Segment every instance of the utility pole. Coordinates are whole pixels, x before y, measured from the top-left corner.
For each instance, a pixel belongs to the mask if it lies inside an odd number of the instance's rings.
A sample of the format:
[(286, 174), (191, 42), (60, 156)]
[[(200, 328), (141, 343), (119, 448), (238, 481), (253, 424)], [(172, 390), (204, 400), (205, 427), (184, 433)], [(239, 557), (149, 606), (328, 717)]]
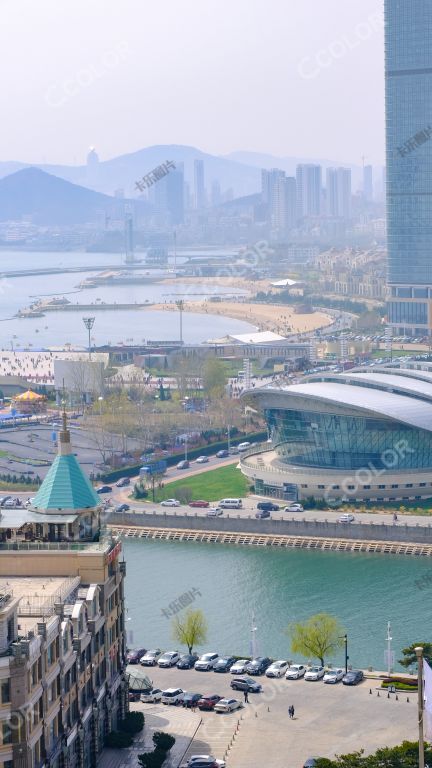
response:
[(183, 344), (183, 332), (182, 319), (182, 315), (184, 308), (185, 303), (183, 299), (179, 299), (181, 300), (176, 301), (176, 305), (179, 311), (180, 315), (180, 343)]
[(95, 317), (85, 317), (84, 319), (83, 317), (83, 322), (88, 331), (88, 344), (89, 360), (91, 360), (91, 332), (95, 322)]
[(424, 710), (423, 691), (423, 648), (420, 646), (415, 648), (418, 662), (418, 719), (419, 741), (419, 768), (425, 768), (424, 751), (424, 737), (423, 714)]
[(390, 678), (392, 668), (393, 656), (391, 648), (392, 637), (391, 634), (391, 624), (392, 623), (388, 622), (387, 629), (387, 673)]

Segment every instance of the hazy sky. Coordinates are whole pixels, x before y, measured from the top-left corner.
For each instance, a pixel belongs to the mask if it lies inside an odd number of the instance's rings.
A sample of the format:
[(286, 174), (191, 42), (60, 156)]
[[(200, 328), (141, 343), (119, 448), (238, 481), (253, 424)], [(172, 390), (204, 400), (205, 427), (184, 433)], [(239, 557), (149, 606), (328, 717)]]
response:
[(383, 41), (382, 0), (0, 0), (0, 81), (2, 100), (0, 127), (0, 160), (19, 160), (29, 162), (82, 162), (90, 145), (95, 145), (101, 160), (153, 144), (175, 143), (193, 145), (217, 155), (243, 149), (274, 154), (325, 158), (360, 163), (363, 154), (371, 163), (382, 163), (384, 152)]

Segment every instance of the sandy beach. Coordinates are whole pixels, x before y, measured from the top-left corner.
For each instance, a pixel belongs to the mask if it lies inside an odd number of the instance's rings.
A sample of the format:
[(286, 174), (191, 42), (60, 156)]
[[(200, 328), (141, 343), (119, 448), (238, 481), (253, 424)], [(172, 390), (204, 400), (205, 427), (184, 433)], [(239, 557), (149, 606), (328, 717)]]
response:
[[(210, 301), (184, 302), (184, 312), (193, 313), (221, 315), (235, 319), (243, 320), (254, 325), (260, 330), (269, 330), (282, 335), (305, 333), (331, 324), (333, 318), (322, 312), (317, 312), (306, 314), (297, 314), (293, 308), (281, 305), (261, 304), (244, 301), (228, 301), (214, 302)], [(178, 312), (176, 303), (151, 305), (148, 310), (158, 310)]]

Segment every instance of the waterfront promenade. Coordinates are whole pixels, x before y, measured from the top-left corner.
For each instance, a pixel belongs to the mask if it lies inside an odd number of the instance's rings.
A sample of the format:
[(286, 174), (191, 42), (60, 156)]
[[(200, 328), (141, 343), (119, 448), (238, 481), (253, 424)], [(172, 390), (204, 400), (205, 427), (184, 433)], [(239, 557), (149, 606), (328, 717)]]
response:
[(432, 557), (432, 528), (430, 523), (422, 526), (405, 524), (399, 525), (369, 521), (356, 524), (340, 523), (334, 518), (330, 520), (297, 519), (257, 519), (253, 516), (226, 515), (222, 517), (209, 517), (193, 512), (168, 512), (160, 511), (109, 513), (107, 521), (112, 528), (126, 536), (161, 539), (261, 546), (332, 550), (420, 556)]

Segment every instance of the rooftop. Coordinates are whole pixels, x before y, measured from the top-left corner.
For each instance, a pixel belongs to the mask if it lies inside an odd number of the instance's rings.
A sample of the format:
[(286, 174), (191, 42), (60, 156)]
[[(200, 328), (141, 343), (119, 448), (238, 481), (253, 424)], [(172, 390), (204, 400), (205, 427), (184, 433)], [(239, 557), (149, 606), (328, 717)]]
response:
[(72, 453), (67, 455), (58, 455), (55, 459), (40, 488), (34, 499), (33, 508), (39, 510), (79, 510), (96, 507), (100, 504), (100, 500), (93, 488), (90, 481), (81, 468), (76, 458)]
[(301, 397), (319, 402), (345, 406), (362, 412), (386, 417), (416, 428), (432, 431), (432, 381), (427, 371), (422, 373), (418, 370), (400, 368), (396, 370), (379, 366), (372, 368), (360, 368), (344, 373), (322, 372), (293, 385), (276, 386), (271, 384), (247, 393), (249, 397), (264, 399), (272, 396), (275, 407), (288, 408), (297, 408), (293, 398)]

